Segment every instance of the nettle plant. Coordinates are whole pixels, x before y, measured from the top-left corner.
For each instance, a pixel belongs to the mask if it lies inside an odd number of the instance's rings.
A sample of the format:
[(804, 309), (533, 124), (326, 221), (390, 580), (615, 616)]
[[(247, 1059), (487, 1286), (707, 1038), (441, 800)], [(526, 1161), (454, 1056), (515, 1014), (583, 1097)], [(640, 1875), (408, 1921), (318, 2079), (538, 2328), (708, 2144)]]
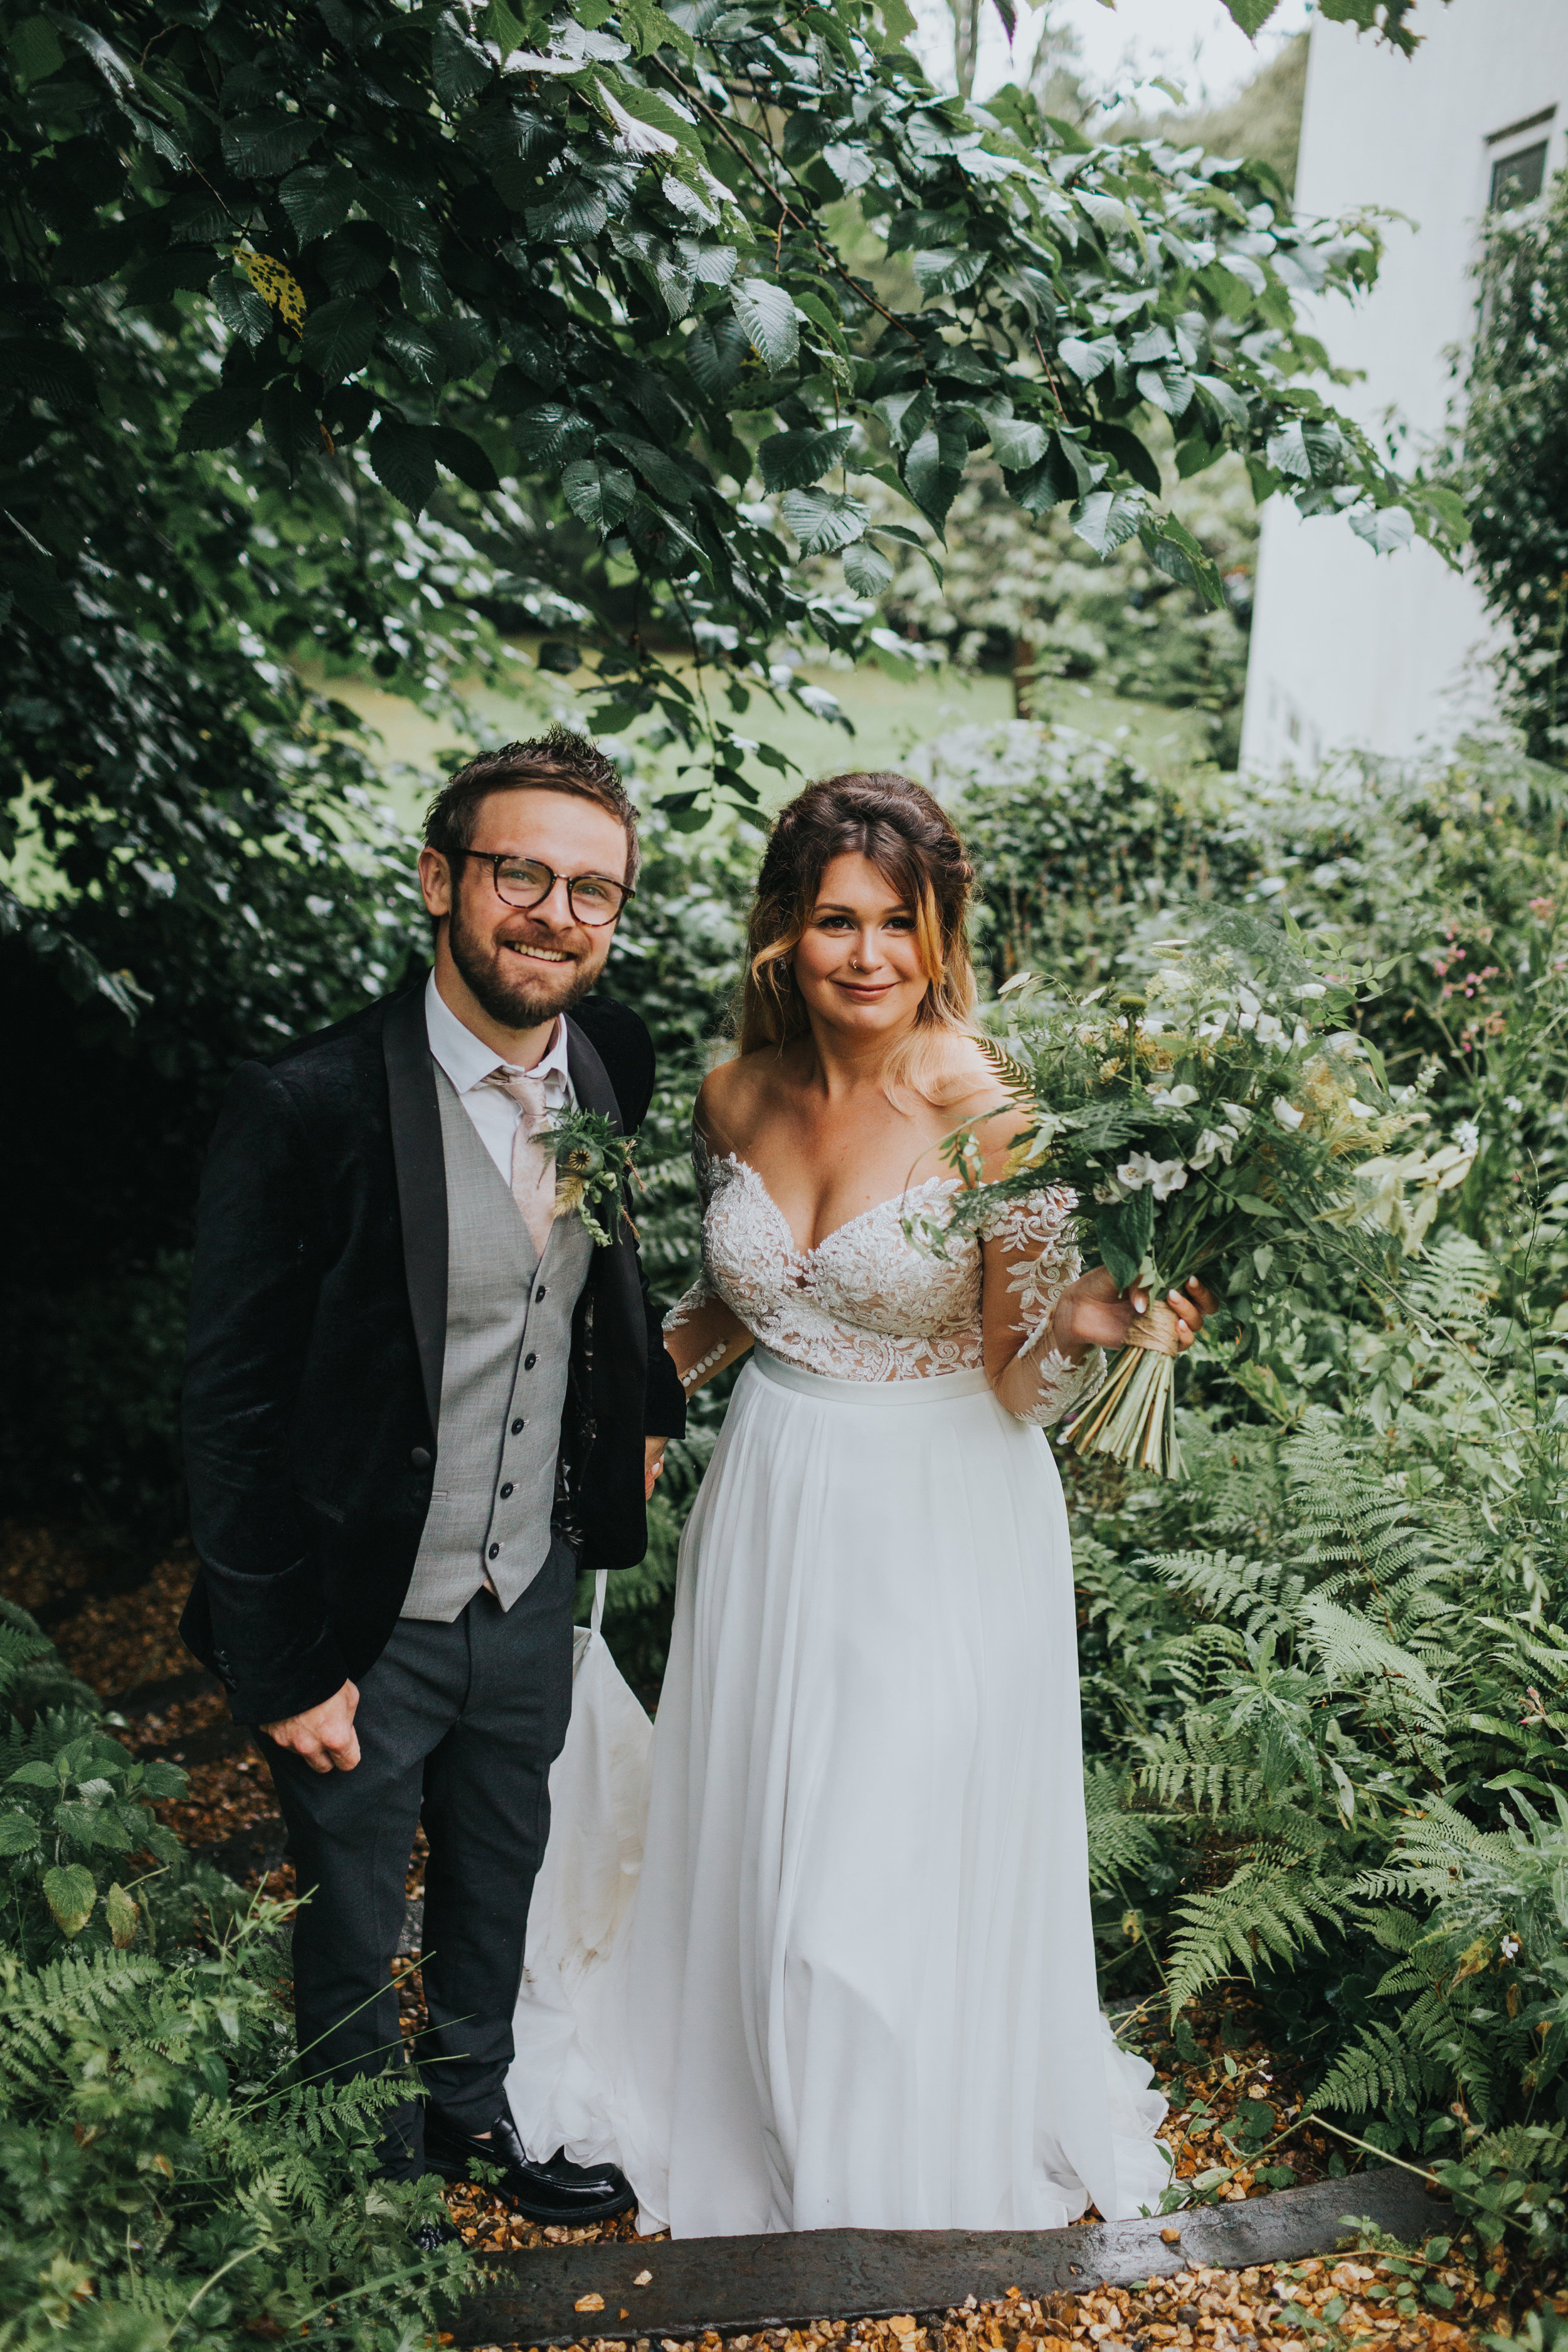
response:
[[(1284, 489), (1306, 512), (1341, 511), (1380, 550), (1421, 534), (1449, 551), (1464, 529), (1453, 492), (1391, 472), (1363, 432), (1300, 379), (1327, 361), (1296, 320), (1298, 295), (1366, 287), (1378, 261), (1370, 225), (1298, 222), (1268, 167), (1150, 142), (1096, 145), (1011, 86), (979, 110), (933, 90), (901, 43), (913, 26), (902, 0), (679, 5), (352, 5), (349, 0), (89, 0), (81, 14), (12, 16), (8, 50), (22, 130), (10, 157), (12, 287), (0, 366), (26, 446), (61, 436), (97, 394), (75, 308), (93, 287), (154, 319), (205, 303), (221, 325), (210, 385), (184, 411), (184, 448), (221, 448), (260, 430), (297, 476), (320, 467), (460, 514), (503, 593), (561, 615), (545, 666), (593, 670), (601, 731), (651, 719), (690, 756), (671, 814), (695, 826), (720, 794), (753, 803), (743, 758), (784, 759), (736, 730), (755, 697), (808, 696), (790, 661), (809, 645), (875, 653), (876, 602), (907, 526), (874, 517), (863, 488), (879, 478), (940, 533), (970, 464), (986, 456), (1026, 515), (1065, 506), (1087, 547), (1104, 556), (1137, 534), (1156, 568), (1221, 603), (1215, 566), (1160, 499), (1153, 420), (1173, 427), (1184, 476), (1239, 450), (1259, 498)], [(845, 257), (868, 228), (910, 258), (919, 306), (893, 311)], [(13, 587), (44, 593), (71, 550), (11, 549)], [(803, 585), (797, 559), (837, 552), (844, 587)]]
[[(16, 1947), (30, 1953), (35, 1944), (58, 1948), (36, 1899), (40, 1892), (54, 1926), (66, 1939), (127, 1949), (142, 1935), (145, 1907), (117, 1875), (130, 1856), (156, 1876), (182, 1861), (178, 1840), (151, 1810), (153, 1803), (181, 1794), (187, 1778), (178, 1768), (159, 1760), (137, 1761), (85, 1714), (68, 1708), (40, 1710), (29, 1727), (11, 1715), (0, 1752), (0, 1905), (12, 1915), (6, 1926)], [(51, 1651), (47, 1640), (16, 1612), (17, 1622), (0, 1622), (0, 1700), (14, 1694), (27, 1667)]]

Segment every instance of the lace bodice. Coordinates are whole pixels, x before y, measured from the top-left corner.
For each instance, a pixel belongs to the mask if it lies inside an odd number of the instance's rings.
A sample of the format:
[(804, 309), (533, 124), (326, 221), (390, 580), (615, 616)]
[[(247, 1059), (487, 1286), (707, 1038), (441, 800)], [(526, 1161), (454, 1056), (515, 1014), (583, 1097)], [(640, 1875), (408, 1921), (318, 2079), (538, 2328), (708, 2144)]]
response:
[[(956, 1238), (943, 1255), (917, 1246), (905, 1235), (904, 1218), (912, 1205), (929, 1212), (958, 1189), (956, 1179), (933, 1178), (850, 1219), (810, 1250), (798, 1250), (787, 1222), (753, 1167), (734, 1154), (713, 1158), (698, 1136), (693, 1155), (704, 1203), (701, 1276), (665, 1319), (673, 1330), (717, 1299), (773, 1354), (806, 1370), (861, 1381), (920, 1379), (983, 1367), (983, 1242), (1002, 1244), (990, 1264), (1007, 1282), (1022, 1355), (1037, 1350), (1061, 1291), (1082, 1269), (1072, 1224), (1077, 1196), (1063, 1189), (1046, 1190), (1005, 1205), (979, 1238)], [(1099, 1350), (1077, 1367), (1051, 1349), (1033, 1354), (1037, 1399), (1024, 1417), (1048, 1426), (1103, 1372)]]

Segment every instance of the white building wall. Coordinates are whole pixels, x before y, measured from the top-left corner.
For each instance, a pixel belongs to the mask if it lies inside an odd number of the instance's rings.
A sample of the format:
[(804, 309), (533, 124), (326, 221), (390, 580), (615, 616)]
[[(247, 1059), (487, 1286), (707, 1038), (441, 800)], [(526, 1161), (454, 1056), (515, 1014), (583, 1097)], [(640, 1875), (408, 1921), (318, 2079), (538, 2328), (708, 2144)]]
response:
[[(1336, 297), (1319, 305), (1310, 322), (1337, 364), (1363, 371), (1364, 380), (1331, 394), (1384, 445), (1393, 410), (1405, 429), (1399, 454), (1406, 464), (1441, 433), (1456, 385), (1451, 359), (1475, 331), (1477, 237), (1496, 163), (1546, 142), (1547, 178), (1568, 163), (1568, 0), (1455, 0), (1420, 11), (1421, 47), (1406, 60), (1344, 24), (1313, 21), (1296, 199), (1302, 213), (1338, 215), (1370, 206), (1407, 215), (1409, 224), (1385, 223), (1386, 252), (1375, 290), (1356, 306)], [(1279, 497), (1264, 511), (1242, 740), (1242, 765), (1260, 773), (1311, 765), (1331, 751), (1352, 746), (1397, 757), (1447, 741), (1494, 706), (1486, 658), (1493, 630), (1472, 580), (1451, 572), (1426, 544), (1379, 558), (1337, 518), (1303, 519)]]

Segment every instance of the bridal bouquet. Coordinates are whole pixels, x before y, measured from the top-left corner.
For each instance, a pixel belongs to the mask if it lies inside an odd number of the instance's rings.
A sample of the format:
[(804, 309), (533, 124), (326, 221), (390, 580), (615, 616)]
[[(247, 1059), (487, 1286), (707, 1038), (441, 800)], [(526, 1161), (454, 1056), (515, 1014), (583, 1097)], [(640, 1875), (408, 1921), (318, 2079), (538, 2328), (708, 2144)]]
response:
[[(1075, 1001), (1021, 973), (1005, 989), (1011, 1034), (982, 1044), (1028, 1123), (996, 1181), (983, 1181), (981, 1148), (972, 1127), (949, 1140), (948, 1156), (964, 1187), (948, 1206), (947, 1234), (988, 1223), (1002, 1200), (1037, 1191), (1043, 1180), (1075, 1189), (1101, 1260), (1121, 1288), (1147, 1287), (1151, 1300), (1099, 1389), (1067, 1424), (1077, 1451), (1100, 1451), (1169, 1477), (1183, 1475), (1173, 1415), (1176, 1320), (1164, 1294), (1200, 1274), (1241, 1328), (1245, 1352), (1309, 1255), (1360, 1257), (1417, 1241), (1436, 1204), (1436, 1192), (1462, 1181), (1476, 1150), (1473, 1133), (1435, 1153), (1389, 1151), (1397, 1136), (1427, 1118), (1422, 1085), (1391, 1093), (1378, 1051), (1348, 1025), (1355, 1005), (1388, 968), (1336, 977), (1314, 968), (1300, 932), (1232, 911), (1205, 913), (1194, 937), (1155, 943), (1163, 961), (1144, 984), (1103, 986)], [(1415, 1205), (1411, 1187), (1425, 1187), (1430, 1205)]]

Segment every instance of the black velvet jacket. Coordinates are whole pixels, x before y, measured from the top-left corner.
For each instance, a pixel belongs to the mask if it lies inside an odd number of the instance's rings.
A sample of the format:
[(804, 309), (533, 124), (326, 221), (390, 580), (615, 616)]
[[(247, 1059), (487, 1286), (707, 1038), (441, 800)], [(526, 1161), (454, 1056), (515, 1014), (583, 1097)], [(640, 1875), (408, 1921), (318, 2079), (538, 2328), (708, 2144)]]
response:
[[(374, 1664), (400, 1614), (430, 1503), (445, 1348), (447, 1224), (443, 1141), (420, 986), (369, 1008), (265, 1064), (246, 1062), (232, 1079), (204, 1172), (198, 1210), (184, 1406), (184, 1447), (198, 1572), (180, 1628), (187, 1645), (226, 1682), (237, 1721), (275, 1722), (319, 1703)], [(681, 1434), (686, 1402), (644, 1285), (634, 1236), (623, 1220), (617, 1240), (596, 1249), (574, 1319), (554, 1516), (587, 1569), (629, 1567), (646, 1552), (643, 1434)], [(568, 1020), (570, 1076), (579, 1103), (635, 1131), (651, 1097), (655, 1059), (646, 1027), (627, 1007), (591, 997)]]

